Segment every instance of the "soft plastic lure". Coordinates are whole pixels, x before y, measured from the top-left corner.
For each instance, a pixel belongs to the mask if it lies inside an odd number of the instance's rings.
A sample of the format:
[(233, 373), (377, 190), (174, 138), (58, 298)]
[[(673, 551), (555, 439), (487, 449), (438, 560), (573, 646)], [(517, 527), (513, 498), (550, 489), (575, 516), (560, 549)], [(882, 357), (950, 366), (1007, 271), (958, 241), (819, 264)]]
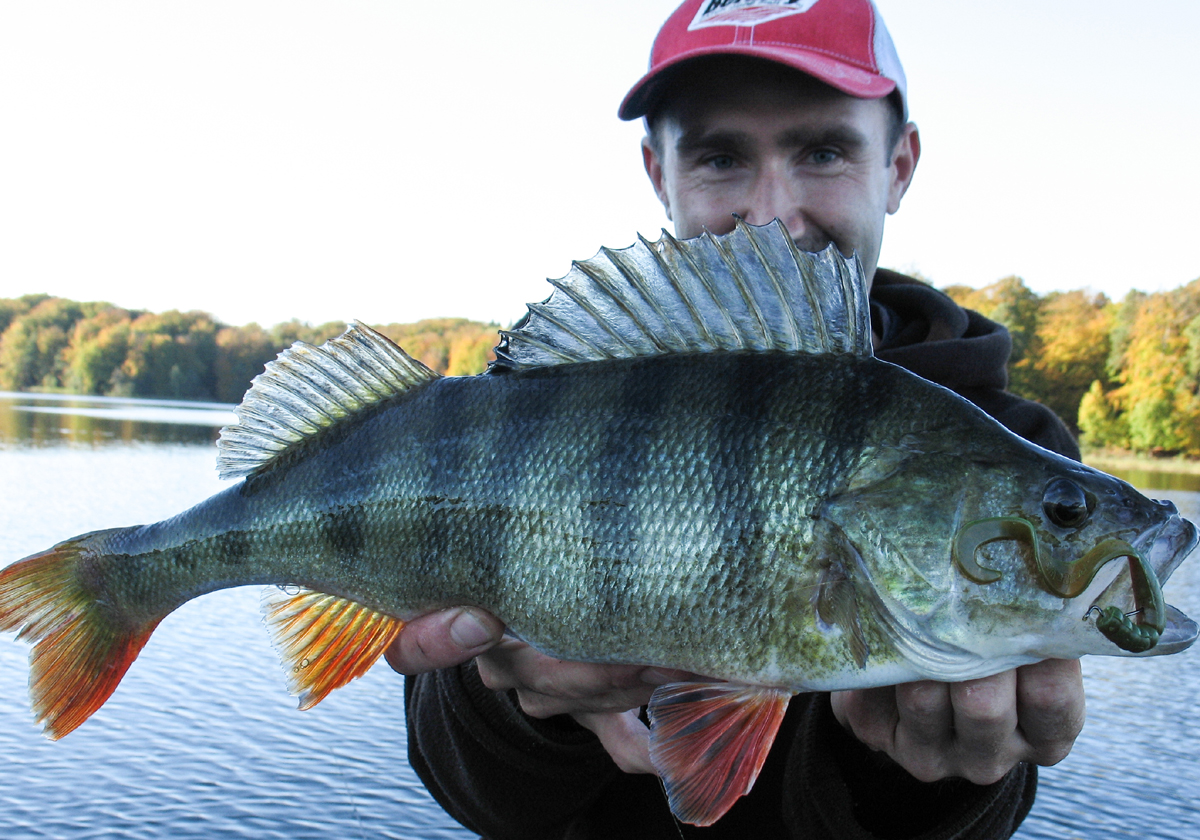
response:
[(1154, 647), (1165, 627), (1165, 603), (1157, 576), (1144, 558), (1128, 542), (1113, 538), (1103, 540), (1076, 561), (1061, 562), (1042, 551), (1033, 524), (1021, 517), (999, 517), (972, 521), (960, 530), (953, 547), (954, 562), (967, 578), (982, 585), (998, 582), (1002, 576), (1000, 572), (981, 566), (975, 558), (976, 551), (986, 543), (1004, 539), (1023, 540), (1031, 547), (1043, 588), (1055, 596), (1066, 599), (1078, 597), (1090, 584), (1101, 567), (1114, 560), (1124, 557), (1128, 558), (1138, 621), (1134, 622), (1116, 606), (1105, 607), (1096, 621), (1097, 630), (1119, 647), (1130, 652), (1143, 652)]

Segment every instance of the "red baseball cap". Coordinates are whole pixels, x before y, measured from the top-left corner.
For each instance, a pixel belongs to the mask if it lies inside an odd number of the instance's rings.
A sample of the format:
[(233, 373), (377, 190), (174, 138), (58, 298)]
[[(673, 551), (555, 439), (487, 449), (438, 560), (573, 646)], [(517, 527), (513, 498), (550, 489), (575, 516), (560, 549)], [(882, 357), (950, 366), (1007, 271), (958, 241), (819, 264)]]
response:
[(883, 21), (871, 0), (687, 0), (673, 13), (660, 30), (652, 48), (649, 70), (626, 95), (618, 112), (621, 119), (630, 120), (645, 116), (661, 93), (668, 70), (694, 58), (717, 55), (742, 55), (774, 61), (812, 76), (841, 91), (859, 98), (879, 98), (898, 91), (907, 118), (906, 81), (896, 50)]

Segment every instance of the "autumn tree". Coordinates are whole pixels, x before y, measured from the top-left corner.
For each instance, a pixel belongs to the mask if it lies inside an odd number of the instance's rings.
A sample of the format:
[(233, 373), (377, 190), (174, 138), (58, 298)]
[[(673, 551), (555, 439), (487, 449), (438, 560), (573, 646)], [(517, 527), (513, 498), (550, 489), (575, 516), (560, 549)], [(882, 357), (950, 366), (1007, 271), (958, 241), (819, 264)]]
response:
[(128, 353), (132, 320), (140, 314), (116, 307), (106, 307), (90, 317), (80, 320), (75, 324), (67, 354), (67, 367), (64, 385), (68, 390), (78, 393), (103, 395), (112, 393), (115, 387), (119, 390), (119, 382), (113, 383), (113, 373), (121, 367)]
[(1094, 382), (1105, 377), (1109, 352), (1108, 335), (1114, 316), (1114, 309), (1104, 295), (1078, 290), (1064, 293), (1054, 292), (1039, 301), (1035, 341), (1031, 342), (1037, 352), (1028, 354), (1020, 363), (1021, 369), (1027, 373), (1025, 396), (1046, 405), (1071, 426), (1075, 428), (1080, 402)]
[(1200, 415), (1200, 379), (1197, 375), (1197, 360), (1200, 354), (1200, 279), (1174, 291), (1135, 297), (1130, 304), (1117, 378), (1121, 385), (1105, 395), (1112, 409), (1128, 429), (1127, 446), (1138, 451), (1200, 455), (1200, 431), (1197, 420)]
[(486, 370), (488, 363), (494, 359), (493, 349), (498, 341), (498, 335), (492, 324), (479, 328), (474, 333), (462, 331), (451, 342), (446, 374), (452, 376), (477, 374)]
[(278, 340), (256, 323), (240, 327), (224, 327), (217, 332), (214, 377), (214, 395), (217, 401), (239, 403), (256, 375), (262, 373), (266, 364), (275, 358), (281, 348)]
[(480, 373), (486, 366), (490, 351), (498, 341), (498, 327), (494, 324), (483, 324), (463, 318), (424, 319), (410, 324), (390, 324), (379, 327), (379, 331), (398, 344), (411, 356), (440, 373), (454, 375)]
[(269, 331), (272, 341), (279, 350), (289, 347), (298, 340), (314, 345), (318, 345), (343, 333), (347, 327), (347, 323), (339, 321), (328, 322), (315, 326), (294, 319), (274, 325)]
[(75, 323), (109, 305), (101, 303), (81, 303), (63, 298), (45, 297), (26, 312), (13, 318), (0, 340), (0, 388), (8, 390), (22, 390), (35, 387), (58, 388), (63, 386), (64, 373), (68, 362), (66, 352)]
[(214, 363), (216, 355), (216, 324), (209, 314), (201, 312), (183, 313), (174, 310), (160, 314), (145, 313), (131, 323), (129, 350), (121, 368), (122, 378), (132, 384), (132, 395), (200, 399), (212, 399), (215, 391)]
[(4, 333), (16, 318), (23, 315), (51, 296), (44, 294), (31, 294), (13, 299), (0, 299), (0, 336)]

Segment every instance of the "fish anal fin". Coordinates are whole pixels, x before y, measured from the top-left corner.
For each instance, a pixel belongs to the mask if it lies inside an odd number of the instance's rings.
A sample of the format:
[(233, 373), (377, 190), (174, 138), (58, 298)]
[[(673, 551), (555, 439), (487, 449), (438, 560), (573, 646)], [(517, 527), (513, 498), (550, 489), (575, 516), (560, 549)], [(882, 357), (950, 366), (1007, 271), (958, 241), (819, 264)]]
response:
[(651, 761), (663, 781), (671, 810), (679, 820), (699, 826), (713, 825), (741, 796), (750, 791), (768, 755), (792, 694), (788, 690), (729, 683), (673, 683), (656, 688), (648, 708), (651, 723), (650, 746)]
[(273, 589), (267, 591), (263, 601), (264, 619), (271, 633), (272, 640), (288, 671), (289, 687), (292, 694), (299, 696), (301, 710), (311, 709), (335, 689), (366, 673), (405, 626), (403, 621), (345, 598), (307, 589), (294, 593)]
[(77, 728), (107, 701), (161, 619), (132, 624), (110, 605), (98, 601), (87, 589), (80, 576), (81, 554), (87, 549), (88, 536), (61, 543), (47, 551), (15, 563), (0, 571), (0, 631), (18, 631), (19, 638), (31, 640), (34, 645), (30, 655), (30, 696), (33, 710), (47, 737), (55, 741)]

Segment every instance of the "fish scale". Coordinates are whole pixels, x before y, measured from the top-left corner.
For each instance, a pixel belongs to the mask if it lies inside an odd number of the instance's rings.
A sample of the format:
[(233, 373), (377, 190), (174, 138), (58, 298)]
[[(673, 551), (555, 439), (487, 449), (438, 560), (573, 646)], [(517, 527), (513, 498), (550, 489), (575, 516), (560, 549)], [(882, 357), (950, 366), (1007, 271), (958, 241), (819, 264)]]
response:
[(716, 821), (755, 781), (792, 692), (886, 685), (915, 679), (966, 680), (1054, 656), (1175, 654), (1193, 644), (1200, 627), (1163, 601), (1161, 585), (1198, 542), (1195, 526), (1116, 479), (1022, 441), (958, 395), (872, 357), (869, 308), (859, 266), (830, 247), (820, 254), (799, 253), (781, 223), (758, 228), (739, 222), (731, 235), (678, 242), (668, 236), (578, 263), (502, 340), (487, 374), (442, 378), (362, 324), (319, 347), (293, 345), (259, 375), (218, 443), (221, 474), (238, 483), (166, 522), (82, 535), (0, 570), (0, 627), (32, 640), (30, 696), (49, 737), (61, 738), (103, 705), (161, 619), (188, 599), (231, 585), (274, 584), (264, 602), (266, 621), (303, 709), (365, 672), (415, 617), (446, 606), (479, 605), (544, 653), (571, 660), (661, 666), (706, 675), (686, 684), (658, 687), (650, 703), (650, 754), (677, 817), (702, 826)]

